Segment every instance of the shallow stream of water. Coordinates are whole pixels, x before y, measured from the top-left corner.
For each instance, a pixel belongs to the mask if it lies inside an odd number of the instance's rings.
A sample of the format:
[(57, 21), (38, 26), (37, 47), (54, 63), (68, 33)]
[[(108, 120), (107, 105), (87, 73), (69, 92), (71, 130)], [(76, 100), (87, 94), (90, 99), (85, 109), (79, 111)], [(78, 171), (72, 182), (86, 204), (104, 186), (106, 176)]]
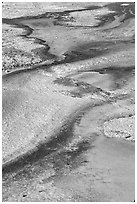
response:
[[(133, 93), (134, 85), (134, 66), (130, 63), (125, 66), (112, 66), (113, 60), (109, 66), (109, 54), (117, 53), (116, 61), (119, 57), (119, 51), (124, 51), (129, 48), (134, 49), (132, 40), (133, 36), (127, 37), (114, 36), (116, 27), (119, 29), (126, 29), (125, 25), (129, 26), (130, 21), (123, 25), (122, 23), (129, 18), (133, 19), (134, 5), (130, 6), (124, 10), (120, 3), (114, 3), (114, 5), (110, 4), (108, 8), (117, 12), (105, 15), (99, 18), (100, 22), (97, 26), (88, 27), (67, 25), (66, 23), (62, 24), (64, 18), (69, 17), (73, 11), (62, 13), (49, 13), (34, 17), (11, 19), (4, 19), (4, 23), (15, 24), (27, 30), (23, 38), (36, 38), (36, 43), (40, 43), (45, 46), (45, 54), (49, 54), (55, 60), (51, 66), (37, 65), (36, 69), (17, 71), (3, 77), (3, 127), (4, 135), (3, 144), (4, 154), (16, 161), (12, 161), (3, 167), (3, 201), (24, 201), (28, 202), (33, 201), (70, 201), (83, 202), (87, 201), (92, 202), (123, 201), (121, 202), (133, 201), (135, 197), (134, 187), (135, 183), (135, 147), (134, 142), (128, 141), (118, 138), (108, 138), (104, 135), (103, 128), (104, 121), (112, 118), (127, 117), (134, 115), (132, 108), (131, 98), (134, 99)], [(88, 70), (87, 66), (81, 73), (77, 70), (73, 73), (74, 64), (75, 60), (80, 66), (81, 61), (86, 64), (86, 60), (91, 59), (89, 66), (93, 59), (97, 60), (97, 64), (100, 60), (100, 56), (104, 56), (107, 62), (103, 64), (103, 68), (98, 67), (93, 70), (94, 64)], [(64, 77), (57, 77), (62, 68)], [(108, 30), (106, 34), (102, 29), (105, 24)], [(29, 145), (36, 146), (35, 150), (27, 146), (28, 141)], [(22, 156), (15, 158), (20, 152)], [(70, 72), (68, 76), (67, 75), (70, 64)], [(75, 12), (79, 15), (81, 10)], [(22, 155), (22, 149), (26, 154)], [(35, 140), (35, 137), (42, 140)], [(110, 29), (112, 29), (112, 33), (109, 33)]]

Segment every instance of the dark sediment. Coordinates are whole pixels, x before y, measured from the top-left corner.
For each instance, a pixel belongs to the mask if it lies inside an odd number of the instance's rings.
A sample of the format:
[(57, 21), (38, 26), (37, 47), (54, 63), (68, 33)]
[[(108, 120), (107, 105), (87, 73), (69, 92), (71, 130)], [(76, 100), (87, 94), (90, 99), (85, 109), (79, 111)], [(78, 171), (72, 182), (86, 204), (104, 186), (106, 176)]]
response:
[[(16, 81), (23, 73), (30, 76), (26, 83), (24, 75), (22, 85), (19, 85), (19, 89), (24, 95), (26, 90), (32, 98), (42, 96), (39, 100), (40, 102), (46, 98), (50, 101), (47, 106), (51, 105), (50, 97), (53, 94), (55, 102), (58, 104), (58, 98), (63, 101), (63, 106), (72, 104), (70, 107), (76, 106), (75, 112), (69, 114), (65, 123), (61, 125), (59, 129), (47, 139), (45, 134), (43, 140), (37, 143), (36, 147), (27, 153), (13, 159), (3, 165), (3, 201), (13, 200), (22, 201), (37, 201), (36, 195), (39, 202), (44, 198), (40, 195), (44, 192), (44, 196), (48, 195), (50, 190), (50, 196), (43, 201), (58, 201), (58, 196), (61, 201), (67, 201), (67, 192), (70, 196), (69, 201), (87, 201), (91, 202), (96, 201), (130, 201), (134, 199), (134, 191), (133, 187), (134, 179), (134, 144), (120, 139), (105, 138), (103, 130), (103, 122), (115, 118), (126, 118), (134, 116), (133, 105), (134, 97), (132, 91), (134, 88), (131, 82), (134, 78), (135, 66), (130, 62), (125, 66), (113, 66), (94, 67), (94, 70), (90, 69), (76, 70), (75, 74), (70, 71), (70, 76), (61, 77), (51, 76), (58, 73), (65, 64), (67, 70), (63, 69), (67, 74), (68, 65), (75, 67), (74, 62), (83, 63), (87, 60), (106, 58), (109, 62), (109, 54), (117, 54), (117, 59), (120, 59), (119, 52), (122, 51), (134, 50), (135, 35), (115, 39), (115, 36), (109, 34), (109, 39), (107, 33), (101, 30), (106, 24), (110, 24), (114, 21), (116, 17), (124, 16), (115, 30), (121, 29), (120, 25), (128, 19), (133, 19), (135, 12), (135, 4), (130, 2), (126, 6), (120, 5), (125, 3), (118, 2), (108, 4), (104, 6), (91, 6), (76, 10), (68, 10), (61, 12), (49, 12), (36, 16), (31, 16), (9, 19), (3, 18), (3, 23), (16, 26), (24, 29), (24, 33), (19, 36), (25, 39), (35, 39), (34, 43), (45, 46), (43, 48), (32, 50), (36, 52), (46, 61), (47, 57), (54, 60), (48, 64), (39, 63), (21, 70), (19, 69), (10, 73), (3, 75), (3, 93), (6, 94), (6, 89), (10, 95), (17, 91), (15, 87)], [(73, 26), (64, 24), (67, 22), (72, 22), (75, 20), (71, 17), (71, 13), (76, 12), (97, 10), (102, 8), (107, 8), (111, 11), (115, 11), (115, 13), (106, 14), (101, 16), (96, 16), (100, 22), (95, 26), (75, 26), (78, 29), (96, 29), (95, 31), (100, 36), (105, 36), (98, 40), (98, 38), (76, 44), (63, 53), (63, 58), (60, 58), (55, 54), (50, 53), (50, 45), (40, 36), (32, 36), (41, 20), (49, 19), (53, 20), (53, 27), (63, 26), (74, 30)], [(88, 82), (82, 81), (72, 78), (80, 74), (89, 72), (110, 76), (113, 84), (113, 94), (111, 94), (111, 90), (108, 85), (108, 90)], [(38, 19), (37, 25), (31, 26), (31, 20)], [(9, 108), (18, 110), (18, 104), (13, 107), (12, 100)], [(82, 184), (78, 183), (80, 191), (75, 183), (77, 176)], [(56, 65), (60, 65), (57, 71), (53, 72)], [(55, 188), (64, 191), (64, 196)], [(50, 116), (54, 122), (51, 110), (49, 108)], [(54, 174), (46, 177), (48, 171)], [(49, 24), (45, 22), (44, 26), (48, 28)], [(78, 105), (80, 100), (84, 102), (82, 105)], [(45, 190), (47, 184), (52, 185)], [(43, 185), (43, 189), (39, 189), (39, 185)], [(108, 162), (109, 169), (104, 165)], [(20, 121), (19, 114), (16, 119)], [(53, 188), (56, 193), (51, 193)], [(46, 74), (52, 74), (48, 78)], [(27, 104), (24, 110), (28, 109)], [(17, 90), (19, 81), (17, 80)], [(96, 99), (92, 99), (95, 94)], [(64, 183), (64, 187), (62, 189), (62, 183)], [(125, 187), (127, 187), (129, 194), (127, 192)], [(100, 27), (100, 31), (96, 30)], [(37, 189), (33, 189), (35, 185)], [(41, 102), (39, 105), (42, 108)], [(130, 138), (127, 135), (126, 139)], [(97, 162), (94, 161), (94, 156), (95, 158)], [(119, 195), (115, 192), (120, 192)], [(54, 198), (53, 194), (57, 195)]]

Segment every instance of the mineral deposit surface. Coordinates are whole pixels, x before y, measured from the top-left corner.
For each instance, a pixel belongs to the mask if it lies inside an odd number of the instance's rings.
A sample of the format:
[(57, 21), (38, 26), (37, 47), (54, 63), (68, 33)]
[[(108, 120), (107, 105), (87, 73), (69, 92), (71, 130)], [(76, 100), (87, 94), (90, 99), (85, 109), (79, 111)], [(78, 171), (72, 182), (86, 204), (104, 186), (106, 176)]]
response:
[(75, 2), (4, 2), (2, 6), (2, 74), (2, 103), (3, 157), (3, 202), (10, 202), (95, 202), (129, 202), (135, 200), (135, 121), (135, 6), (135, 2), (115, 2), (111, 3)]

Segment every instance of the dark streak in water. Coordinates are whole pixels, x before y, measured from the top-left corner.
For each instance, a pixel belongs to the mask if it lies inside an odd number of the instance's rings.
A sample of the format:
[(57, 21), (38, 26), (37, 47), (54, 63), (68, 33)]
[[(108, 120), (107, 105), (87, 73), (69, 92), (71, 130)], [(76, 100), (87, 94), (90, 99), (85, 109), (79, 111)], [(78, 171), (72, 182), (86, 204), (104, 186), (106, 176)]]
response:
[[(87, 110), (96, 106), (100, 106), (103, 102), (103, 104), (106, 103), (110, 103), (109, 99), (108, 101), (106, 100), (105, 102), (103, 101), (100, 102), (100, 101), (84, 107), (80, 110), (75, 113), (75, 115), (73, 112), (73, 117), (70, 121), (70, 119), (65, 123), (57, 134), (50, 137), (50, 140), (46, 142), (43, 141), (42, 144), (38, 144), (38, 146), (34, 149), (28, 153), (16, 158), (16, 160), (14, 159), (6, 163), (3, 167), (2, 174), (3, 172), (3, 179), (6, 180), (7, 174), (14, 172), (16, 172), (28, 165), (30, 166), (34, 163), (48, 156), (58, 152), (60, 150), (72, 140), (74, 136), (73, 133), (73, 129), (74, 125), (78, 118), (84, 114)], [(77, 144), (78, 146), (80, 145), (78, 144)], [(80, 147), (82, 144), (81, 142), (81, 144)]]
[(46, 156), (47, 156), (55, 152), (66, 145), (67, 143), (73, 135), (72, 131), (74, 122), (76, 120), (77, 116), (80, 113), (76, 113), (78, 114), (73, 118), (71, 122), (67, 121), (67, 123), (63, 126), (58, 134), (52, 136), (49, 141), (45, 142), (43, 140), (43, 143), (38, 145), (35, 150), (33, 150), (23, 156), (19, 157), (15, 160), (8, 162), (4, 165), (3, 166), (3, 176), (7, 173), (16, 171), (22, 168), (27, 165), (30, 165)]
[(90, 93), (91, 95), (94, 94), (102, 95), (107, 97), (110, 96), (110, 93), (100, 88), (98, 88), (88, 83), (82, 82), (80, 82), (76, 80), (66, 77), (62, 78), (62, 77), (58, 78), (53, 82), (59, 84), (63, 84), (65, 86), (77, 87), (77, 90), (73, 91), (70, 91), (70, 94), (74, 97), (80, 97), (80, 99), (83, 95), (84, 94)]
[[(119, 16), (118, 17), (122, 15), (126, 15), (125, 16), (121, 22), (123, 22), (128, 19), (131, 18), (135, 18), (135, 3), (133, 2), (114, 2), (116, 3), (111, 3), (104, 6), (105, 7), (107, 7), (110, 11), (114, 11), (116, 13), (111, 13), (107, 14), (97, 17), (97, 19), (101, 21), (97, 26), (93, 26), (95, 27), (99, 27), (103, 26), (107, 23), (110, 23), (115, 20), (115, 16)], [(122, 7), (122, 3), (123, 5), (124, 3), (129, 4), (128, 6), (124, 6), (124, 4)], [(130, 11), (131, 9), (132, 13)]]
[[(116, 41), (114, 42), (93, 42), (89, 44), (85, 45), (87, 44), (80, 45), (76, 47), (72, 50), (65, 53), (64, 52), (65, 59), (58, 61), (57, 57), (54, 55), (49, 53), (50, 48), (46, 42), (46, 41), (40, 39), (35, 37), (30, 36), (34, 30), (29, 26), (23, 24), (21, 21), (25, 20), (34, 19), (47, 18), (51, 18), (55, 19), (54, 25), (58, 22), (63, 19), (63, 16), (65, 16), (72, 12), (78, 12), (88, 10), (92, 10), (97, 9), (102, 7), (96, 6), (91, 6), (84, 9), (72, 10), (65, 11), (61, 12), (53, 12), (55, 13), (49, 12), (36, 16), (29, 16), (11, 19), (2, 18), (2, 22), (4, 23), (17, 26), (17, 27), (25, 29), (25, 34), (19, 35), (26, 38), (32, 38), (36, 40), (34, 42), (42, 45), (46, 48), (42, 48), (38, 51), (40, 51), (42, 56), (48, 57), (55, 60), (50, 64), (54, 65), (74, 62), (76, 61), (88, 59), (103, 55), (113, 50), (114, 52), (115, 46), (116, 46), (120, 43), (134, 43), (134, 39), (132, 40), (133, 42)], [(130, 3), (129, 2), (129, 6), (121, 6), (121, 2), (116, 2), (118, 3), (111, 3), (104, 6), (103, 7), (105, 7), (109, 8), (109, 10), (113, 10), (117, 13), (111, 13), (100, 17), (98, 18), (102, 21), (96, 27), (103, 26), (106, 22), (110, 21), (110, 22), (114, 20), (114, 16), (117, 15), (119, 16), (124, 14), (125, 10), (126, 11), (126, 15), (125, 19), (133, 17), (133, 14), (128, 10), (131, 9), (133, 13), (135, 9), (134, 2)], [(45, 67), (48, 69), (49, 65), (43, 65), (39, 64), (33, 66), (29, 69), (26, 69), (27, 71), (31, 71), (30, 69), (39, 68)], [(25, 72), (24, 68), (23, 70), (13, 72), (16, 73)]]
[(61, 17), (65, 15), (65, 16), (69, 14), (70, 13), (75, 12), (79, 12), (89, 10), (95, 10), (103, 7), (99, 6), (90, 6), (82, 9), (79, 9), (67, 10), (59, 12), (47, 12), (43, 14), (40, 14), (36, 16), (26, 16), (15, 18), (9, 19), (11, 18), (4, 18), (2, 19), (2, 23), (12, 23), (16, 21), (17, 22), (25, 20), (35, 19), (46, 18), (53, 18), (59, 20), (63, 19)]
[[(46, 56), (47, 58), (47, 56), (52, 59), (56, 59), (56, 56), (52, 54), (51, 54), (48, 52), (50, 48), (46, 42), (46, 41), (43, 40), (39, 38), (35, 37), (33, 37), (29, 36), (33, 33), (34, 29), (27, 25), (23, 24), (19, 21), (18, 21), (17, 17), (16, 19), (8, 19), (4, 18), (2, 19), (2, 23), (3, 23), (16, 26), (17, 28), (21, 28), (25, 30), (25, 33), (23, 34), (18, 35), (21, 36), (23, 38), (34, 39), (34, 43), (36, 43), (44, 46), (45, 47), (38, 50), (43, 50), (42, 53), (46, 53), (45, 57)], [(44, 57), (44, 54), (43, 55)]]
[(95, 68), (94, 72), (99, 72), (101, 74), (116, 74), (118, 78), (120, 75), (125, 75), (125, 76), (129, 74), (127, 73), (133, 72), (134, 74), (135, 66), (132, 66), (128, 67), (130, 66), (124, 67), (116, 67), (112, 66), (107, 68), (98, 69), (96, 70)]

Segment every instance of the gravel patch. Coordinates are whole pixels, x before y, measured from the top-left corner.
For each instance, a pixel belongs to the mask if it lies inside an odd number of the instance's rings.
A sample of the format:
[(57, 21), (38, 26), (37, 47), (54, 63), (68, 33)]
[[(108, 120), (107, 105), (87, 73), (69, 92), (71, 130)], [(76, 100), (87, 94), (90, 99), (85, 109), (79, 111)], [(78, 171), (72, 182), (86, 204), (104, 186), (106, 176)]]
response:
[(125, 138), (123, 139), (134, 141), (135, 139), (135, 116), (130, 116), (132, 117), (120, 118), (111, 120), (104, 123), (104, 134), (108, 137), (114, 137)]

